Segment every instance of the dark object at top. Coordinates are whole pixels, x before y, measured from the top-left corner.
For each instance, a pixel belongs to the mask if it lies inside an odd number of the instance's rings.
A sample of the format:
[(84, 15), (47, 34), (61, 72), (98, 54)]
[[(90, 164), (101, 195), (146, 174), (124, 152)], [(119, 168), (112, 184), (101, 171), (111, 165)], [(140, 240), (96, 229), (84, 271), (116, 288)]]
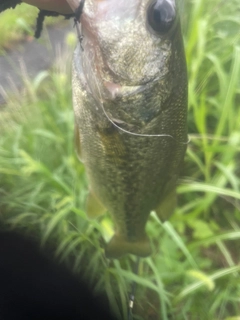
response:
[[(61, 15), (63, 14), (61, 14), (56, 12), (45, 10), (40, 10), (38, 15), (36, 23), (35, 38), (39, 38), (41, 34), (42, 29), (44, 20), (46, 16), (51, 16), (55, 17)], [(64, 19), (69, 19), (75, 16), (75, 15), (73, 12), (72, 14), (68, 14), (62, 15), (66, 18)]]
[(1, 0), (0, 7), (0, 14), (3, 10), (4, 12), (7, 9), (14, 8), (17, 6), (15, 5), (21, 4), (21, 1), (19, 0)]
[[(65, 19), (69, 19), (70, 18), (75, 17), (75, 15), (74, 13), (70, 14), (59, 14), (61, 13), (45, 10), (40, 10), (37, 19), (36, 24), (35, 37), (38, 38), (40, 37), (43, 25), (44, 19), (47, 16), (51, 16), (55, 17), (61, 15), (65, 17)], [(19, 0), (1, 0), (0, 7), (0, 13), (6, 10), (6, 9), (15, 8), (16, 6), (17, 5), (23, 3)]]

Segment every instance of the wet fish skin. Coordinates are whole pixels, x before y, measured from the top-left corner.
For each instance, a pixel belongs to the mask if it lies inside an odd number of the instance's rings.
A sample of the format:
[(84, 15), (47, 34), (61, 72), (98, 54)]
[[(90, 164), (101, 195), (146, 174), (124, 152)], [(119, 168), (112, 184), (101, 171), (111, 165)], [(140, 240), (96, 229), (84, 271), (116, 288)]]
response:
[[(106, 256), (116, 258), (128, 253), (147, 257), (152, 251), (145, 232), (145, 227), (151, 210), (155, 210), (161, 220), (167, 219), (173, 212), (176, 202), (176, 183), (183, 161), (186, 148), (187, 134), (187, 75), (180, 23), (178, 17), (171, 31), (162, 35), (156, 33), (146, 24), (148, 8), (154, 2), (149, 0), (121, 1), (105, 1), (90, 0), (86, 1), (82, 18), (83, 44), (84, 52), (79, 45), (74, 54), (73, 69), (73, 100), (76, 125), (75, 132), (79, 157), (85, 165), (90, 187), (90, 196), (88, 202), (88, 212), (90, 216), (97, 216), (98, 206), (101, 213), (106, 209), (111, 213), (115, 226), (115, 234), (106, 248)], [(175, 0), (167, 0), (174, 4)]]

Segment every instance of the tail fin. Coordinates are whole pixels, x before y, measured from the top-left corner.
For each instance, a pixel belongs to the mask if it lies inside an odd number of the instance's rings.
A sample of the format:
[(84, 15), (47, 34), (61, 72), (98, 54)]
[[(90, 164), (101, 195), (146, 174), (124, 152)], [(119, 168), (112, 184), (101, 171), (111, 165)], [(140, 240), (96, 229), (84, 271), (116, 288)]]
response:
[(115, 234), (107, 245), (105, 252), (107, 258), (119, 258), (122, 256), (126, 254), (132, 254), (141, 257), (145, 257), (149, 256), (152, 252), (150, 244), (149, 239), (146, 237), (141, 240), (132, 242), (128, 241), (124, 238), (123, 237)]

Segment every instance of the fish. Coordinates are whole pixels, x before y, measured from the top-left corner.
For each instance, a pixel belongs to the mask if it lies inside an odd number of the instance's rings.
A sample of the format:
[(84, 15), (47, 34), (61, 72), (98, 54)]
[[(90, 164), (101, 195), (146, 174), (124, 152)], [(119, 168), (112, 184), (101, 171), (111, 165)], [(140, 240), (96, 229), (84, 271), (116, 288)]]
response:
[[(176, 184), (183, 162), (188, 140), (187, 133), (187, 118), (188, 88), (187, 71), (182, 34), (177, 0), (86, 0), (81, 15), (81, 43), (76, 47), (73, 58), (72, 77), (73, 104), (75, 123), (75, 141), (78, 157), (84, 164), (89, 183), (89, 192), (86, 208), (89, 218), (95, 218), (108, 210), (113, 220), (115, 233), (105, 248), (106, 258), (119, 258), (126, 254), (131, 254), (141, 257), (148, 257), (152, 252), (152, 247), (145, 230), (150, 213), (154, 210), (161, 221), (165, 221), (173, 214), (176, 204)], [(76, 11), (76, 1), (67, 0)]]

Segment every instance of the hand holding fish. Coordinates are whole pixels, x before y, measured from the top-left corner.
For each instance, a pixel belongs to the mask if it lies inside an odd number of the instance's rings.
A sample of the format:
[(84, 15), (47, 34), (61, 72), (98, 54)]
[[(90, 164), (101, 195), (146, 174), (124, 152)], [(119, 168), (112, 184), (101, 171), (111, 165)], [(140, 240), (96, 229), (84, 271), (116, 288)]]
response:
[(71, 8), (66, 0), (25, 0), (21, 2), (23, 2), (39, 8), (39, 9), (44, 10), (52, 11), (57, 12), (60, 14), (69, 14), (73, 13), (72, 9)]
[(74, 17), (75, 23), (80, 20), (80, 18), (84, 4), (85, 0), (73, 0), (69, 1), (65, 0), (22, 0), (24, 1), (18, 0), (2, 0), (0, 4), (0, 13), (7, 9), (14, 8), (18, 5), (22, 3), (26, 3), (33, 6), (37, 7), (40, 11), (37, 20), (37, 25), (35, 35), (36, 39), (40, 37), (43, 25), (44, 18), (47, 16), (54, 16), (63, 15), (66, 19)]
[(0, 12), (10, 8), (14, 8), (17, 5), (22, 3), (26, 3), (30, 5), (34, 6), (42, 10), (52, 11), (63, 15), (70, 14), (74, 13), (69, 5), (67, 0), (17, 0), (1, 0), (0, 7)]

